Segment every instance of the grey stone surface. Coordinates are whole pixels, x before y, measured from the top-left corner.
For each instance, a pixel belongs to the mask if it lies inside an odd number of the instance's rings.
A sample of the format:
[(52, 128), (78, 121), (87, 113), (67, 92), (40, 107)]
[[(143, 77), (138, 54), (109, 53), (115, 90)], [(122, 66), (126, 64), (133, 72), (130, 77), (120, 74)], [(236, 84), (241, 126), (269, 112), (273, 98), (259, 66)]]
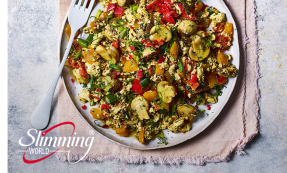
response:
[[(259, 32), (259, 61), (261, 77), (259, 81), (261, 96), (259, 103), (261, 116), (260, 123), (260, 134), (253, 139), (246, 147), (245, 152), (248, 154), (241, 156), (235, 155), (231, 157), (231, 161), (215, 164), (210, 162), (204, 166), (197, 166), (184, 164), (180, 165), (124, 164), (115, 160), (111, 161), (97, 162), (81, 162), (75, 165), (71, 165), (67, 162), (62, 162), (56, 159), (54, 155), (42, 162), (30, 165), (26, 164), (22, 161), (23, 153), (26, 148), (19, 145), (18, 141), (22, 137), (26, 135), (27, 130), (31, 128), (30, 123), (30, 116), (47, 91), (52, 81), (57, 68), (58, 14), (58, 0), (31, 0), (27, 1), (19, 0), (9, 0), (8, 5), (8, 11), (9, 15), (8, 24), (8, 32), (9, 36), (8, 45), (9, 48), (8, 53), (8, 117), (8, 168), (9, 172), (199, 172), (286, 172), (287, 168), (287, 142), (286, 138), (287, 134), (287, 122), (286, 115), (287, 107), (286, 103), (287, 89), (287, 80), (286, 75), (287, 61), (286, 57), (287, 51), (286, 33), (287, 29), (286, 17), (287, 13), (287, 4), (286, 0), (271, 1), (267, 0), (256, 0), (258, 17), (257, 23)], [(57, 123), (57, 91), (53, 100), (54, 108), (50, 126)], [(53, 131), (50, 135), (55, 136), (58, 131)], [(30, 160), (34, 158), (29, 156)], [(31, 142), (27, 140), (26, 143)]]

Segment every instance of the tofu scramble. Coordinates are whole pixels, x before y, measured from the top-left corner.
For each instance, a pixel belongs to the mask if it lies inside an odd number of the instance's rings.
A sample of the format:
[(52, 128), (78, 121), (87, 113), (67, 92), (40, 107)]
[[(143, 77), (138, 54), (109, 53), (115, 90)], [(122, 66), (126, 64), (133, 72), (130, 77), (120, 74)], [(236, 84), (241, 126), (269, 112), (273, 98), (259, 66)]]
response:
[[(209, 110), (211, 104), (217, 103), (218, 97), (222, 94), (221, 90), (228, 81), (228, 77), (236, 77), (237, 68), (231, 63), (232, 56), (223, 52), (231, 47), (233, 35), (233, 24), (226, 21), (226, 15), (215, 8), (202, 3), (198, 0), (157, 0), (153, 1), (147, 0), (102, 0), (105, 11), (99, 10), (92, 18), (90, 24), (76, 34), (66, 65), (72, 69), (73, 81), (83, 85), (83, 90), (79, 93), (78, 98), (82, 103), (89, 103), (93, 108), (89, 111), (94, 119), (99, 120), (105, 125), (101, 127), (113, 129), (118, 136), (126, 137), (132, 134), (142, 144), (151, 139), (158, 138), (161, 143), (167, 144), (162, 130), (167, 129), (174, 133), (184, 133), (192, 130), (193, 117), (205, 110), (199, 110), (197, 105), (206, 105)], [(87, 35), (87, 39), (77, 38), (81, 32)], [(71, 32), (69, 24), (64, 31), (69, 36)], [(81, 108), (86, 109), (85, 105)]]

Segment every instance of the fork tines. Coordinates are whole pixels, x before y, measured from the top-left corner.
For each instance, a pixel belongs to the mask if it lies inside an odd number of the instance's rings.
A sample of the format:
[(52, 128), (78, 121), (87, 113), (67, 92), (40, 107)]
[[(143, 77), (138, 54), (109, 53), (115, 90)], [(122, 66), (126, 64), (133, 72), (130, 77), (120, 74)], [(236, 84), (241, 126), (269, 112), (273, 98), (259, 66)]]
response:
[(71, 4), (75, 4), (76, 9), (77, 8), (81, 8), (81, 6), (83, 10), (84, 9), (88, 8), (90, 10), (92, 7), (95, 1), (96, 0), (72, 0)]

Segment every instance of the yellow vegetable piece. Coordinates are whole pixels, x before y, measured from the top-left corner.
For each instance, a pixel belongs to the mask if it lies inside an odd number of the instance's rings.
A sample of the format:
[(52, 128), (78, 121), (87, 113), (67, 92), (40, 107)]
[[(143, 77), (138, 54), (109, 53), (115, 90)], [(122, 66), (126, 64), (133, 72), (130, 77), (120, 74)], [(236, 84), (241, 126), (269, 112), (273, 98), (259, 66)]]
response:
[(161, 69), (159, 65), (157, 63), (156, 66), (156, 72), (154, 73), (159, 74), (164, 74), (164, 69)]
[(123, 70), (123, 72), (133, 72), (138, 70), (139, 69), (137, 64), (132, 58), (131, 60), (127, 60), (124, 65)]
[(94, 49), (86, 49), (86, 50), (82, 52), (82, 55), (87, 63), (92, 64), (94, 63), (96, 59), (100, 58), (99, 56)]
[(179, 46), (177, 42), (173, 42), (173, 43), (170, 50), (170, 55), (176, 60), (177, 60), (179, 51)]
[(228, 61), (228, 56), (222, 52), (221, 53), (220, 51), (216, 53), (216, 58), (218, 63), (220, 63), (226, 66), (227, 66), (229, 62), (228, 63), (229, 59)]
[(100, 108), (93, 108), (90, 110), (90, 114), (91, 113), (93, 118), (96, 119), (104, 119), (104, 117), (103, 113)]
[(142, 145), (144, 142), (144, 137), (145, 131), (143, 130), (139, 132), (139, 141)]
[(167, 81), (170, 83), (172, 83), (173, 79), (173, 78), (168, 71), (165, 71), (164, 76), (165, 76)]
[(121, 125), (121, 127), (116, 128), (116, 134), (120, 135), (118, 136), (126, 137), (130, 134), (129, 133), (127, 125)]
[(177, 73), (181, 78), (184, 83), (186, 83), (186, 79), (187, 81), (186, 76), (186, 71), (184, 67), (183, 70), (180, 74), (180, 72), (178, 68)]
[(155, 91), (150, 91), (152, 90), (145, 92), (143, 95), (144, 98), (149, 102), (153, 102), (154, 99), (158, 97), (158, 93)]
[(223, 35), (226, 34), (230, 37), (233, 37), (233, 25), (234, 24), (227, 22), (225, 25), (223, 33)]

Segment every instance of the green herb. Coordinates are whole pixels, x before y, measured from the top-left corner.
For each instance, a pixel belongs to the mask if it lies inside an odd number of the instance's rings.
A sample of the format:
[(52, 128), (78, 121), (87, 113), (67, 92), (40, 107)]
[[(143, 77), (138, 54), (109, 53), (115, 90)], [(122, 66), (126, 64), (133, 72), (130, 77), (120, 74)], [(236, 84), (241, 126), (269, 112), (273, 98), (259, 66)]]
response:
[(189, 5), (186, 0), (179, 0), (178, 2), (182, 3), (182, 5), (181, 3), (182, 7), (186, 13), (188, 15), (192, 15), (193, 13), (192, 12), (194, 5), (194, 4)]
[(131, 60), (133, 64), (133, 66), (136, 66), (137, 65), (135, 61), (133, 60), (135, 59), (131, 59)]
[(69, 55), (71, 55), (75, 49), (75, 47), (73, 43), (69, 52)]
[(106, 101), (110, 104), (114, 103), (115, 101), (116, 103), (116, 96), (114, 94), (110, 94), (106, 96)]
[(203, 110), (197, 109), (197, 113), (200, 114), (205, 112), (205, 110)]
[(109, 82), (109, 84), (105, 86), (104, 90), (107, 92), (112, 88), (111, 84)]
[(153, 100), (153, 101), (156, 105), (160, 105), (163, 101), (161, 97), (158, 97)]
[(145, 40), (146, 40), (150, 41), (149, 36), (150, 35), (146, 34), (144, 36)]
[(109, 24), (113, 27), (120, 27), (125, 25), (127, 23), (123, 20), (119, 19), (113, 19), (111, 20), (110, 20)]
[(95, 31), (96, 34), (101, 32), (103, 27), (105, 26), (99, 26), (99, 28), (100, 29), (96, 30)]
[(124, 27), (121, 26), (119, 27), (118, 28), (120, 32), (124, 30)]
[(183, 67), (184, 69), (183, 64), (183, 63), (181, 59), (178, 61), (178, 65), (179, 71), (181, 74), (183, 71)]
[(220, 97), (222, 94), (222, 89), (227, 86), (221, 85), (215, 85), (216, 92), (215, 95), (217, 99), (219, 95)]
[(110, 64), (110, 68), (116, 71), (120, 72), (121, 71), (121, 67), (117, 65), (113, 64)]
[(90, 35), (86, 38), (86, 42), (88, 42), (89, 46), (93, 41), (94, 34), (88, 34)]
[(175, 115), (177, 111), (177, 104), (175, 104), (172, 109), (171, 115)]
[(141, 56), (142, 52), (144, 51), (145, 47), (144, 45), (137, 41), (132, 41), (131, 44), (133, 47), (133, 54), (137, 56)]
[(130, 103), (131, 102), (133, 102), (131, 101), (135, 98), (135, 94), (133, 93), (126, 93), (128, 94), (124, 94), (122, 95), (123, 99), (128, 99)]
[(141, 85), (141, 91), (145, 90), (147, 87), (148, 82), (148, 78), (143, 79), (139, 84)]
[(85, 82), (83, 85), (83, 88), (86, 88), (87, 86), (87, 84)]
[[(107, 92), (112, 88), (111, 84), (109, 82), (106, 78), (102, 77), (98, 78), (99, 80), (104, 79), (106, 81), (107, 85), (105, 85), (102, 87), (100, 87), (104, 89), (102, 90), (105, 90)], [(104, 84), (103, 82), (102, 85)]]
[(108, 24), (109, 22), (109, 21), (112, 17), (113, 19), (113, 13), (112, 13), (110, 14), (109, 14), (105, 20)]
[(93, 97), (90, 101), (90, 106), (94, 106), (94, 102)]
[(99, 18), (102, 12), (100, 9), (99, 9), (96, 14), (95, 17), (97, 20)]
[(157, 88), (157, 84), (155, 82), (152, 86), (153, 88)]
[(159, 113), (164, 115), (168, 115), (168, 112), (165, 108), (164, 110), (162, 106), (161, 109), (157, 111)]
[(125, 28), (120, 32), (120, 38), (122, 39), (126, 38), (124, 37), (128, 35), (128, 30), (129, 29)]
[(78, 60), (81, 56), (81, 50), (80, 50), (76, 53), (75, 57), (71, 58), (74, 60)]
[(167, 145), (168, 144), (167, 139), (164, 135), (164, 132), (162, 130), (157, 134), (156, 138), (160, 141), (157, 142), (157, 144), (163, 144)]
[(91, 18), (95, 17), (93, 18), (98, 19), (100, 16), (102, 12), (100, 9), (99, 9), (95, 15), (96, 16), (92, 16), (89, 18)]
[(87, 48), (88, 46), (88, 42), (80, 38), (78, 40), (78, 44), (83, 48)]
[(207, 11), (208, 11), (210, 16), (211, 15), (216, 12), (213, 11), (213, 7), (211, 6), (210, 6)]
[(127, 114), (125, 113), (124, 112), (124, 117), (122, 117), (126, 120), (130, 119), (129, 118)]
[(90, 91), (94, 91), (95, 87), (95, 83), (94, 78), (95, 80), (94, 75), (91, 74), (90, 77), (90, 84), (91, 82), (90, 87)]
[(154, 120), (149, 120), (149, 125), (151, 125), (153, 127), (158, 127), (158, 123), (153, 121)]
[(205, 104), (205, 97), (201, 94), (197, 94), (197, 98), (196, 103), (197, 105), (201, 105)]
[(139, 62), (139, 58), (140, 57), (136, 56), (136, 61), (138, 65)]
[(212, 35), (209, 35), (207, 40), (206, 43), (206, 47), (209, 48), (212, 46)]
[(167, 41), (165, 48), (166, 46), (166, 50), (164, 51), (169, 52), (170, 52), (170, 50), (173, 45), (173, 44), (177, 44), (178, 43), (177, 28), (175, 27), (173, 27), (170, 29), (172, 34), (172, 38), (168, 43)]
[(132, 12), (132, 14), (136, 14), (136, 10), (138, 9), (138, 4), (134, 5), (133, 4), (130, 8), (130, 9)]

